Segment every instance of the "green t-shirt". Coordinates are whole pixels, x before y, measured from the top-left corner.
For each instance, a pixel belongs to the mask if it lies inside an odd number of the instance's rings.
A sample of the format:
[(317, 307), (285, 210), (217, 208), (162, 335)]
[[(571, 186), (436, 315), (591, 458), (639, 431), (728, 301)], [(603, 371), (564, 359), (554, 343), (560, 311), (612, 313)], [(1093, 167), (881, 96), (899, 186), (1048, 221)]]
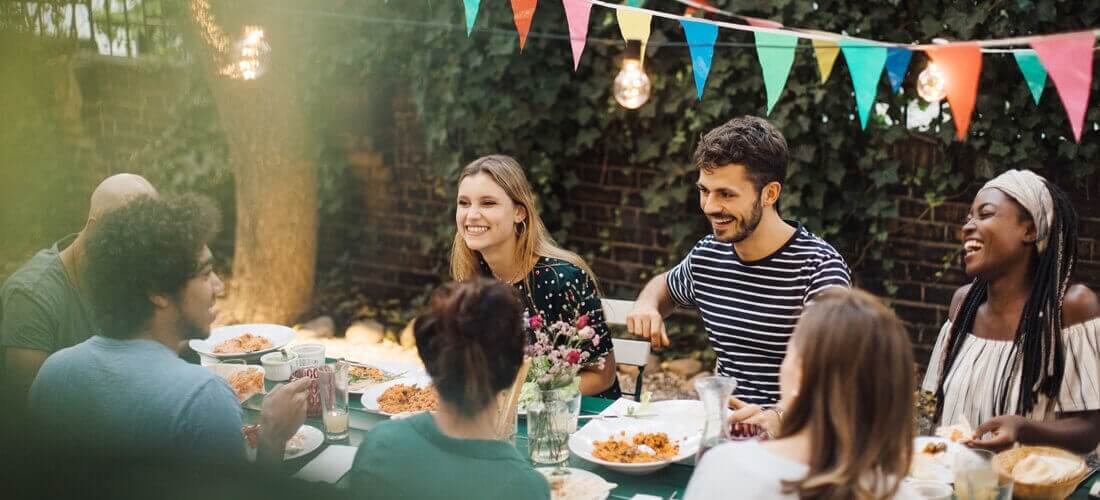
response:
[(0, 367), (3, 366), (4, 351), (10, 347), (35, 350), (51, 353), (80, 343), (94, 335), (97, 330), (90, 307), (69, 279), (59, 256), (59, 251), (72, 243), (76, 235), (71, 235), (57, 242), (50, 248), (40, 251), (6, 280), (0, 288)]
[(549, 486), (545, 478), (528, 463), (512, 445), (499, 441), (451, 438), (441, 433), (430, 413), (422, 413), (406, 419), (385, 422), (370, 431), (357, 452), (351, 472), (351, 487), (356, 496), (375, 499), (497, 499), (506, 500), (549, 499)]

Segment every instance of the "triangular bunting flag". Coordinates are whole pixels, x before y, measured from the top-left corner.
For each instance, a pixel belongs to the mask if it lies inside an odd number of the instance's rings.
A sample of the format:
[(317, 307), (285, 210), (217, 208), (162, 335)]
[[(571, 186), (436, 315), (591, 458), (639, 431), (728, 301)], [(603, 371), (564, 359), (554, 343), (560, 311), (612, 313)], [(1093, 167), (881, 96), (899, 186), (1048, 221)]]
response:
[(714, 45), (718, 35), (718, 28), (715, 24), (686, 20), (681, 21), (691, 56), (692, 66), (697, 92), (697, 99), (702, 99), (706, 81), (710, 70), (713, 57)]
[(840, 41), (840, 47), (844, 54), (853, 83), (862, 130), (866, 128), (870, 111), (874, 103), (877, 93), (877, 89), (887, 58), (887, 48), (860, 42)]
[(836, 60), (840, 52), (840, 50), (836, 42), (825, 40), (812, 39), (812, 43), (817, 61), (821, 78), (821, 83), (825, 83), (830, 75)]
[(627, 0), (626, 4), (629, 6), (634, 7), (642, 7), (644, 4), (645, 0)]
[(1093, 55), (1096, 36), (1092, 31), (1065, 35), (1044, 37), (1030, 43), (1052, 79), (1065, 109), (1070, 120), (1076, 142), (1080, 142), (1089, 95), (1092, 77)]
[(472, 33), (472, 29), (475, 23), (479, 9), (481, 0), (463, 0), (465, 11), (466, 24), (468, 37)]
[(592, 4), (584, 0), (562, 0), (566, 14), (575, 71), (579, 66), (579, 61), (584, 50), (585, 46)]
[(695, 16), (696, 12), (701, 12), (705, 13), (706, 9), (702, 7), (711, 7), (710, 0), (697, 0), (693, 3), (700, 5), (702, 8), (697, 8), (693, 6), (689, 6), (685, 8), (684, 16)]
[(511, 0), (514, 18), (514, 22), (519, 36), (519, 43), (521, 52), (524, 49), (527, 36), (529, 32), (532, 20), (537, 4), (538, 0)]
[(889, 48), (887, 52), (886, 68), (892, 92), (897, 93), (903, 81), (912, 57), (912, 51), (901, 48)]
[(617, 20), (624, 40), (639, 40), (641, 43), (641, 61), (644, 66), (646, 47), (650, 34), (650, 27), (652, 15), (642, 11), (630, 9), (616, 9)]
[(1039, 60), (1037, 54), (1033, 51), (1016, 51), (1012, 53), (1024, 77), (1034, 101), (1037, 106), (1039, 104), (1045, 85), (1047, 78), (1047, 72)]
[(795, 50), (798, 40), (797, 36), (758, 31), (754, 33), (758, 58), (761, 65), (767, 96), (767, 113), (770, 114), (784, 87), (794, 60)]
[(959, 140), (965, 140), (975, 103), (982, 61), (981, 50), (977, 44), (971, 43), (929, 48), (925, 51), (945, 76), (945, 89), (953, 118), (956, 125), (956, 135)]

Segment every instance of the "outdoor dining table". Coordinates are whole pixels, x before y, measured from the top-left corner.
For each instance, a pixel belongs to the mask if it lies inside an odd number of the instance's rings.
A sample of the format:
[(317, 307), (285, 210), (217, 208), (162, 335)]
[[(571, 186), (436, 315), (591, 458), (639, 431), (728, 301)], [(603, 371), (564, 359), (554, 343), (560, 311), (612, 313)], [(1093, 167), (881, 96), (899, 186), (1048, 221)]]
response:
[[(631, 499), (637, 494), (647, 494), (662, 498), (683, 498), (684, 490), (694, 468), (688, 465), (674, 464), (649, 475), (625, 475), (572, 456), (567, 466), (593, 472), (608, 481), (618, 485), (611, 493), (610, 499)], [(350, 394), (349, 399), (349, 437), (344, 441), (332, 443), (359, 447), (370, 429), (390, 417), (365, 411), (357, 394)], [(331, 443), (325, 442), (317, 449), (307, 454), (285, 461), (286, 472), (292, 475), (320, 454)], [(613, 400), (582, 396), (581, 415), (598, 414), (612, 404)], [(520, 416), (517, 427), (516, 446), (522, 456), (528, 457), (526, 419)], [(260, 422), (259, 405), (251, 402), (245, 405), (244, 422), (248, 424)], [(321, 418), (309, 417), (305, 423), (323, 431), (324, 427)], [(346, 475), (337, 483), (338, 487), (347, 487), (350, 479)], [(269, 391), (277, 384), (265, 381)], [(584, 426), (589, 420), (580, 420), (579, 425)], [(538, 468), (544, 465), (532, 464)]]
[[(568, 467), (591, 471), (608, 481), (619, 485), (610, 493), (610, 498), (618, 500), (633, 498), (637, 494), (645, 494), (665, 498), (682, 498), (694, 467), (677, 463), (647, 475), (626, 475), (583, 460), (571, 455)], [(390, 418), (365, 411), (357, 393), (349, 396), (349, 436), (345, 441), (333, 443), (359, 447), (370, 428)], [(595, 415), (610, 406), (615, 401), (591, 397), (581, 397), (581, 415)], [(293, 474), (319, 455), (330, 444), (326, 441), (319, 448), (305, 455), (286, 461), (285, 465), (287, 473)], [(528, 457), (526, 420), (520, 416), (517, 427), (516, 446), (522, 456)], [(1094, 472), (1075, 491), (1069, 499), (1078, 500), (1089, 499), (1089, 488), (1100, 479), (1100, 475)], [(259, 404), (245, 404), (245, 423), (259, 423)], [(320, 418), (309, 417), (305, 423), (323, 431), (324, 427)], [(347, 488), (350, 483), (346, 475), (337, 483), (337, 487)], [(265, 381), (269, 391), (277, 384)], [(580, 420), (580, 427), (591, 420)], [(537, 468), (543, 465), (534, 464)]]

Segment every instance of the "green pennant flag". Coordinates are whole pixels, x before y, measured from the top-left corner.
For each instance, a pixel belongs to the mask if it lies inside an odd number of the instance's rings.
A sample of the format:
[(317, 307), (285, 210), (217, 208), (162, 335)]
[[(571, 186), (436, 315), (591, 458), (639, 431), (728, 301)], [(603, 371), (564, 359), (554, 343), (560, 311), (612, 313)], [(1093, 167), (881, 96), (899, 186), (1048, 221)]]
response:
[(481, 0), (463, 0), (465, 11), (465, 15), (467, 31), (468, 36), (472, 33), (472, 29), (475, 23), (479, 9)]
[(888, 51), (886, 47), (872, 45), (867, 43), (842, 40), (840, 46), (845, 58), (851, 76), (856, 97), (858, 111), (860, 116), (861, 128), (865, 129), (872, 108), (877, 94), (877, 89), (887, 58)]
[(1047, 71), (1040, 61), (1034, 50), (1028, 50), (1024, 51), (1017, 51), (1013, 53), (1016, 61), (1027, 83), (1036, 105), (1038, 105), (1045, 86), (1047, 75)]
[(754, 33), (757, 52), (762, 71), (767, 94), (767, 113), (770, 114), (784, 87), (794, 60), (798, 37), (787, 35), (758, 31)]

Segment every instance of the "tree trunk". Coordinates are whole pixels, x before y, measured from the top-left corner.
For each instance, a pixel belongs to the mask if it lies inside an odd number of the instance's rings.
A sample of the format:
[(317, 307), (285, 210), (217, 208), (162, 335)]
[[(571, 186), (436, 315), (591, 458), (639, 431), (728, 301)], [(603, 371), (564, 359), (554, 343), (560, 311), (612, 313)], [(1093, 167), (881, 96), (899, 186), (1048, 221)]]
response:
[(314, 284), (318, 219), (314, 166), (299, 74), (305, 30), (286, 15), (272, 12), (273, 2), (228, 1), (210, 2), (214, 7), (203, 21), (212, 21), (224, 32), (231, 44), (242, 36), (244, 24), (261, 26), (272, 49), (267, 71), (255, 80), (239, 80), (218, 74), (227, 59), (203, 34), (200, 18), (190, 0), (191, 7), (184, 13), (189, 29), (186, 38), (209, 83), (229, 147), (229, 158), (234, 172), (236, 196), (236, 227), (234, 260), (226, 298), (220, 306), (219, 323), (263, 322), (289, 324), (309, 309)]

